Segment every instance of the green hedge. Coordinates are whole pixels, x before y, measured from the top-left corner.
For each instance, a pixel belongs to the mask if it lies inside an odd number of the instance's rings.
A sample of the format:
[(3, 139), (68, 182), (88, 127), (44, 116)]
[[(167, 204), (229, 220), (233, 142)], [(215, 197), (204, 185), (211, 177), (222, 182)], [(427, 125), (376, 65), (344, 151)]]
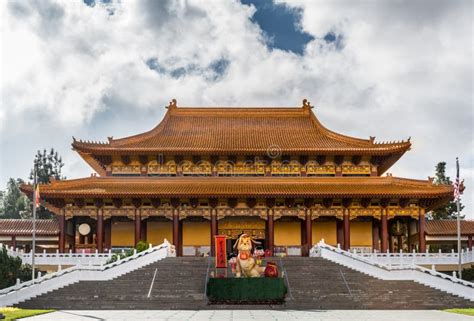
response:
[(228, 303), (245, 303), (252, 302), (256, 303), (260, 302), (265, 303), (270, 301), (275, 302), (283, 302), (287, 290), (283, 278), (210, 278), (207, 287), (207, 294), (211, 303), (225, 302)]

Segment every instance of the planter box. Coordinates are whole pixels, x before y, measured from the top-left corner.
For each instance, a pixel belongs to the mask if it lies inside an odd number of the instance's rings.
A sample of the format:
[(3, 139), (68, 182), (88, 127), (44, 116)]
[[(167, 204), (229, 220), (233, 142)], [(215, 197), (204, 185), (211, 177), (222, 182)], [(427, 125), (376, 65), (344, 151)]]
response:
[(279, 304), (283, 303), (287, 291), (283, 278), (268, 278), (263, 277), (259, 278), (210, 278), (207, 287), (207, 295), (211, 304)]

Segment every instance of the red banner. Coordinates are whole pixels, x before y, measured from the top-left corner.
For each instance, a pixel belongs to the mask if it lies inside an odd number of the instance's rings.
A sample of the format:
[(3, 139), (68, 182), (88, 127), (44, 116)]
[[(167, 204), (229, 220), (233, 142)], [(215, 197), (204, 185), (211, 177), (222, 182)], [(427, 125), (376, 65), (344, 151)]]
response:
[(226, 242), (227, 237), (224, 235), (216, 235), (215, 238), (215, 267), (218, 268), (226, 268), (227, 266)]

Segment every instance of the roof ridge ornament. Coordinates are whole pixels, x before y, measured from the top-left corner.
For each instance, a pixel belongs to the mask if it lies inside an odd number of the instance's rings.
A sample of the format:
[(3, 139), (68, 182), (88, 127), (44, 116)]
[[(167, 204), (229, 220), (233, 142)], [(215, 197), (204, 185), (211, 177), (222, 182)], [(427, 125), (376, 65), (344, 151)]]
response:
[(376, 137), (374, 136), (369, 136), (370, 143), (373, 144), (374, 144), (375, 140)]
[(311, 106), (310, 101), (308, 101), (305, 97), (302, 102), (303, 104), (302, 108), (309, 109), (315, 108), (313, 107), (315, 106)]
[(177, 108), (177, 101), (174, 97), (169, 103), (169, 105), (165, 108), (170, 109)]
[(113, 136), (108, 136), (107, 138), (109, 143), (111, 143), (113, 140)]

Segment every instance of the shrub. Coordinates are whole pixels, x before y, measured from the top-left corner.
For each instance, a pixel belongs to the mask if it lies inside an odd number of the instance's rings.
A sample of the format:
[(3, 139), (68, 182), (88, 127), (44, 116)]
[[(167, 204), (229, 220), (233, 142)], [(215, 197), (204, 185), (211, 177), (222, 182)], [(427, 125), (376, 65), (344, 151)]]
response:
[[(0, 289), (6, 288), (12, 286), (16, 283), (17, 278), (21, 280), (22, 282), (31, 280), (32, 273), (32, 269), (31, 265), (26, 264), (22, 264), (21, 259), (17, 257), (13, 257), (9, 255), (5, 246), (0, 249)], [(41, 271), (35, 270), (36, 276)]]

